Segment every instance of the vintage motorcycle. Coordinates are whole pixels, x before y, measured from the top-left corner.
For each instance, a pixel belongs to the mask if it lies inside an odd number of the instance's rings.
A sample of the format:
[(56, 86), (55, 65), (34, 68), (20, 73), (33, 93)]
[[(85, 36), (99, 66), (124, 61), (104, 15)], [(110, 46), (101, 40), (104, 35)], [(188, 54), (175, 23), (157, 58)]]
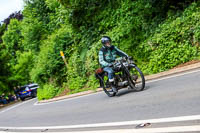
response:
[[(124, 88), (133, 89), (131, 90), (138, 91), (142, 91), (145, 87), (145, 79), (143, 74), (141, 70), (139, 69), (131, 58), (117, 58), (115, 62), (113, 64), (113, 68), (115, 75), (115, 81), (114, 83), (116, 87), (118, 90)], [(111, 86), (108, 79), (108, 73), (102, 70), (104, 69), (100, 68), (96, 70), (96, 76), (99, 80), (100, 81), (100, 85), (103, 89), (106, 94), (110, 97), (112, 97), (116, 95), (116, 93), (112, 91)]]

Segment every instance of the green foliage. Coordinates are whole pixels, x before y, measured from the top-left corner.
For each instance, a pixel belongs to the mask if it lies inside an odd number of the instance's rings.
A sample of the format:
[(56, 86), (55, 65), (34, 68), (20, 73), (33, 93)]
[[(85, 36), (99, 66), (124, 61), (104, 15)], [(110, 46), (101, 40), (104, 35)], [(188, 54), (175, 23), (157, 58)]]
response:
[[(0, 82), (0, 87), (2, 91), (2, 92), (6, 93), (10, 91), (12, 91), (13, 86), (14, 86), (17, 84), (15, 79), (13, 78), (14, 76), (14, 72), (13, 67), (16, 65), (17, 61), (17, 51), (21, 51), (23, 50), (22, 43), (21, 27), (20, 22), (16, 19), (11, 19), (10, 23), (5, 31), (2, 30), (3, 34), (2, 37), (3, 43), (0, 43)], [(5, 27), (4, 26), (6, 25), (2, 25), (4, 30)]]
[(36, 19), (29, 20), (25, 18), (23, 22), (22, 23), (22, 34), (24, 38), (23, 41), (23, 46), (26, 51), (28, 51), (30, 49), (34, 51), (35, 53), (39, 52), (40, 49), (39, 48), (41, 44), (40, 40), (46, 37), (41, 36), (44, 34), (44, 30), (42, 26), (42, 23), (40, 22)]
[(2, 37), (6, 29), (6, 24), (2, 24), (2, 26), (0, 23), (0, 45), (3, 41), (2, 42)]
[(87, 84), (86, 83), (85, 88), (92, 90), (96, 90), (96, 88), (100, 86), (99, 84), (99, 80), (97, 80), (94, 74), (93, 74), (89, 76)]
[(42, 84), (47, 82), (50, 81), (56, 82), (58, 84), (62, 84), (66, 79), (66, 71), (64, 63), (60, 55), (60, 51), (66, 51), (69, 53), (66, 53), (66, 57), (70, 55), (67, 54), (70, 54), (70, 48), (73, 41), (72, 41), (70, 33), (70, 29), (66, 26), (63, 26), (62, 28), (51, 35), (43, 42), (43, 44), (40, 49), (40, 52), (36, 59), (34, 67), (31, 72), (31, 76), (32, 80), (38, 83)]
[(33, 67), (33, 64), (34, 56), (31, 51), (27, 52), (23, 52), (23, 53), (18, 52), (17, 63), (14, 67), (13, 70), (14, 68), (14, 76), (13, 78), (22, 84), (26, 84), (31, 82), (29, 73)]
[(168, 19), (168, 20), (158, 27), (154, 35), (148, 39), (148, 40), (147, 44), (151, 44), (152, 51), (149, 55), (149, 60), (148, 67), (146, 70), (150, 73), (155, 73), (167, 70), (179, 64), (184, 63), (197, 57), (198, 50), (197, 48), (199, 44), (198, 43), (199, 34), (196, 31), (200, 30), (199, 29), (200, 24), (199, 19), (200, 8), (194, 2), (189, 8), (184, 11), (182, 16), (175, 18)]
[(48, 99), (52, 98), (56, 96), (60, 88), (58, 87), (53, 86), (55, 85), (49, 84), (44, 84), (46, 85), (42, 86), (42, 90), (41, 88), (38, 88), (37, 92), (38, 90), (37, 98), (38, 96), (38, 100), (41, 100)]
[(67, 85), (70, 90), (73, 90), (82, 88), (87, 80), (86, 78), (85, 80), (85, 69), (83, 63), (80, 58), (80, 54), (79, 56), (78, 51), (74, 51), (74, 52), (71, 56), (68, 61), (67, 72), (67, 79), (68, 83)]
[(10, 55), (10, 58), (12, 55), (12, 62), (10, 63), (16, 63), (15, 59), (16, 57), (16, 51), (21, 50), (23, 50), (22, 46), (22, 42), (21, 27), (20, 22), (16, 19), (12, 19), (10, 22), (10, 23), (7, 28), (7, 32), (6, 30), (4, 34), (2, 37), (3, 41), (3, 46), (4, 44), (8, 53), (6, 54)]
[(10, 81), (8, 79), (11, 75), (9, 63), (8, 60), (9, 62), (6, 50), (1, 47), (1, 44), (0, 46), (0, 69), (1, 67), (0, 72), (0, 95), (4, 92), (9, 91), (9, 88), (8, 90), (10, 83)]
[(26, 5), (27, 6), (25, 6), (23, 11), (24, 19), (26, 18), (30, 18), (31, 19), (32, 17), (32, 20), (36, 19), (41, 22), (42, 22), (44, 27), (46, 26), (43, 24), (48, 24), (49, 22), (49, 13), (53, 12), (52, 11), (47, 5), (45, 1), (47, 0), (26, 0), (24, 1)]
[(49, 17), (48, 12), (51, 12), (45, 3), (45, 0), (27, 0), (25, 1), (26, 5), (23, 11), (24, 18), (22, 22), (22, 34), (24, 38), (23, 41), (23, 45), (25, 50), (29, 50), (30, 49), (35, 52), (39, 52), (40, 49), (39, 48), (41, 44), (41, 40), (47, 39), (46, 38), (47, 35), (46, 35), (48, 28), (47, 30), (47, 25), (49, 21)]
[(86, 79), (79, 76), (74, 78), (73, 77), (68, 79), (68, 84), (67, 85), (68, 87), (71, 91), (78, 90), (84, 87), (85, 83), (86, 83)]
[(46, 0), (45, 2), (48, 7), (52, 10), (54, 10), (58, 8), (59, 8), (60, 4), (57, 0)]
[(100, 48), (102, 47), (100, 40), (99, 42), (98, 42), (94, 45), (93, 46), (87, 53), (86, 56), (85, 61), (85, 65), (84, 63), (86, 70), (86, 74), (87, 76), (92, 75), (94, 75), (94, 71), (100, 66), (99, 63), (98, 53)]

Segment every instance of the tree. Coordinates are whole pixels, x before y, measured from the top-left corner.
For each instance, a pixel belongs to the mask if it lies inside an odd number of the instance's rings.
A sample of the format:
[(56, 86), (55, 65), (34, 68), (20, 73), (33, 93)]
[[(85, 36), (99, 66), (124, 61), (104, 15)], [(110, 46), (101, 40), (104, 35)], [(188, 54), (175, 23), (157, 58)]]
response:
[(7, 51), (7, 53), (10, 57), (10, 63), (13, 65), (17, 64), (16, 63), (16, 51), (20, 50), (21, 51), (23, 50), (22, 43), (22, 38), (23, 38), (21, 34), (21, 27), (20, 22), (16, 19), (12, 19), (9, 24), (7, 29), (2, 37), (3, 41), (3, 45), (4, 45)]
[(7, 25), (6, 26), (10, 23), (10, 20), (15, 18), (16, 19), (20, 21), (23, 20), (23, 16), (21, 12), (22, 11), (17, 11), (19, 12), (15, 12), (9, 15), (9, 17), (4, 20), (3, 23)]

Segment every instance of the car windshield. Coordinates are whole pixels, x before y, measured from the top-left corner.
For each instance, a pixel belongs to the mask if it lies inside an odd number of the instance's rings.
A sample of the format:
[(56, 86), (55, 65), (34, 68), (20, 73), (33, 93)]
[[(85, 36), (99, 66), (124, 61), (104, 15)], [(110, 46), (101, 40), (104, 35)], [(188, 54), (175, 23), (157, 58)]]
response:
[(38, 84), (29, 84), (28, 87), (32, 89), (37, 88), (38, 88)]

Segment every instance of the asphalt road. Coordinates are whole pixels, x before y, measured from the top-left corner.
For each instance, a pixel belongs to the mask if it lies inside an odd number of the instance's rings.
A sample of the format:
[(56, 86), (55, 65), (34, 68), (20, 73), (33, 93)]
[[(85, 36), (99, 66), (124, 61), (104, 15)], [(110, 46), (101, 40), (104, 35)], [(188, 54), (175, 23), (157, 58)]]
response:
[[(54, 126), (60, 126), (79, 125), (84, 124), (107, 123), (129, 121), (152, 119), (156, 119), (172, 117), (187, 116), (196, 115), (200, 115), (200, 69), (198, 71), (180, 76), (177, 76), (157, 81), (150, 82), (146, 84), (146, 89), (141, 92), (131, 92), (126, 89), (120, 90), (118, 96), (110, 98), (104, 92), (100, 92), (81, 97), (63, 100), (61, 101), (44, 104), (36, 104), (37, 99), (33, 99), (6, 109), (0, 111), (0, 127), (31, 127)], [(199, 124), (200, 122), (199, 120), (197, 121), (192, 121), (187, 123), (192, 123)]]

